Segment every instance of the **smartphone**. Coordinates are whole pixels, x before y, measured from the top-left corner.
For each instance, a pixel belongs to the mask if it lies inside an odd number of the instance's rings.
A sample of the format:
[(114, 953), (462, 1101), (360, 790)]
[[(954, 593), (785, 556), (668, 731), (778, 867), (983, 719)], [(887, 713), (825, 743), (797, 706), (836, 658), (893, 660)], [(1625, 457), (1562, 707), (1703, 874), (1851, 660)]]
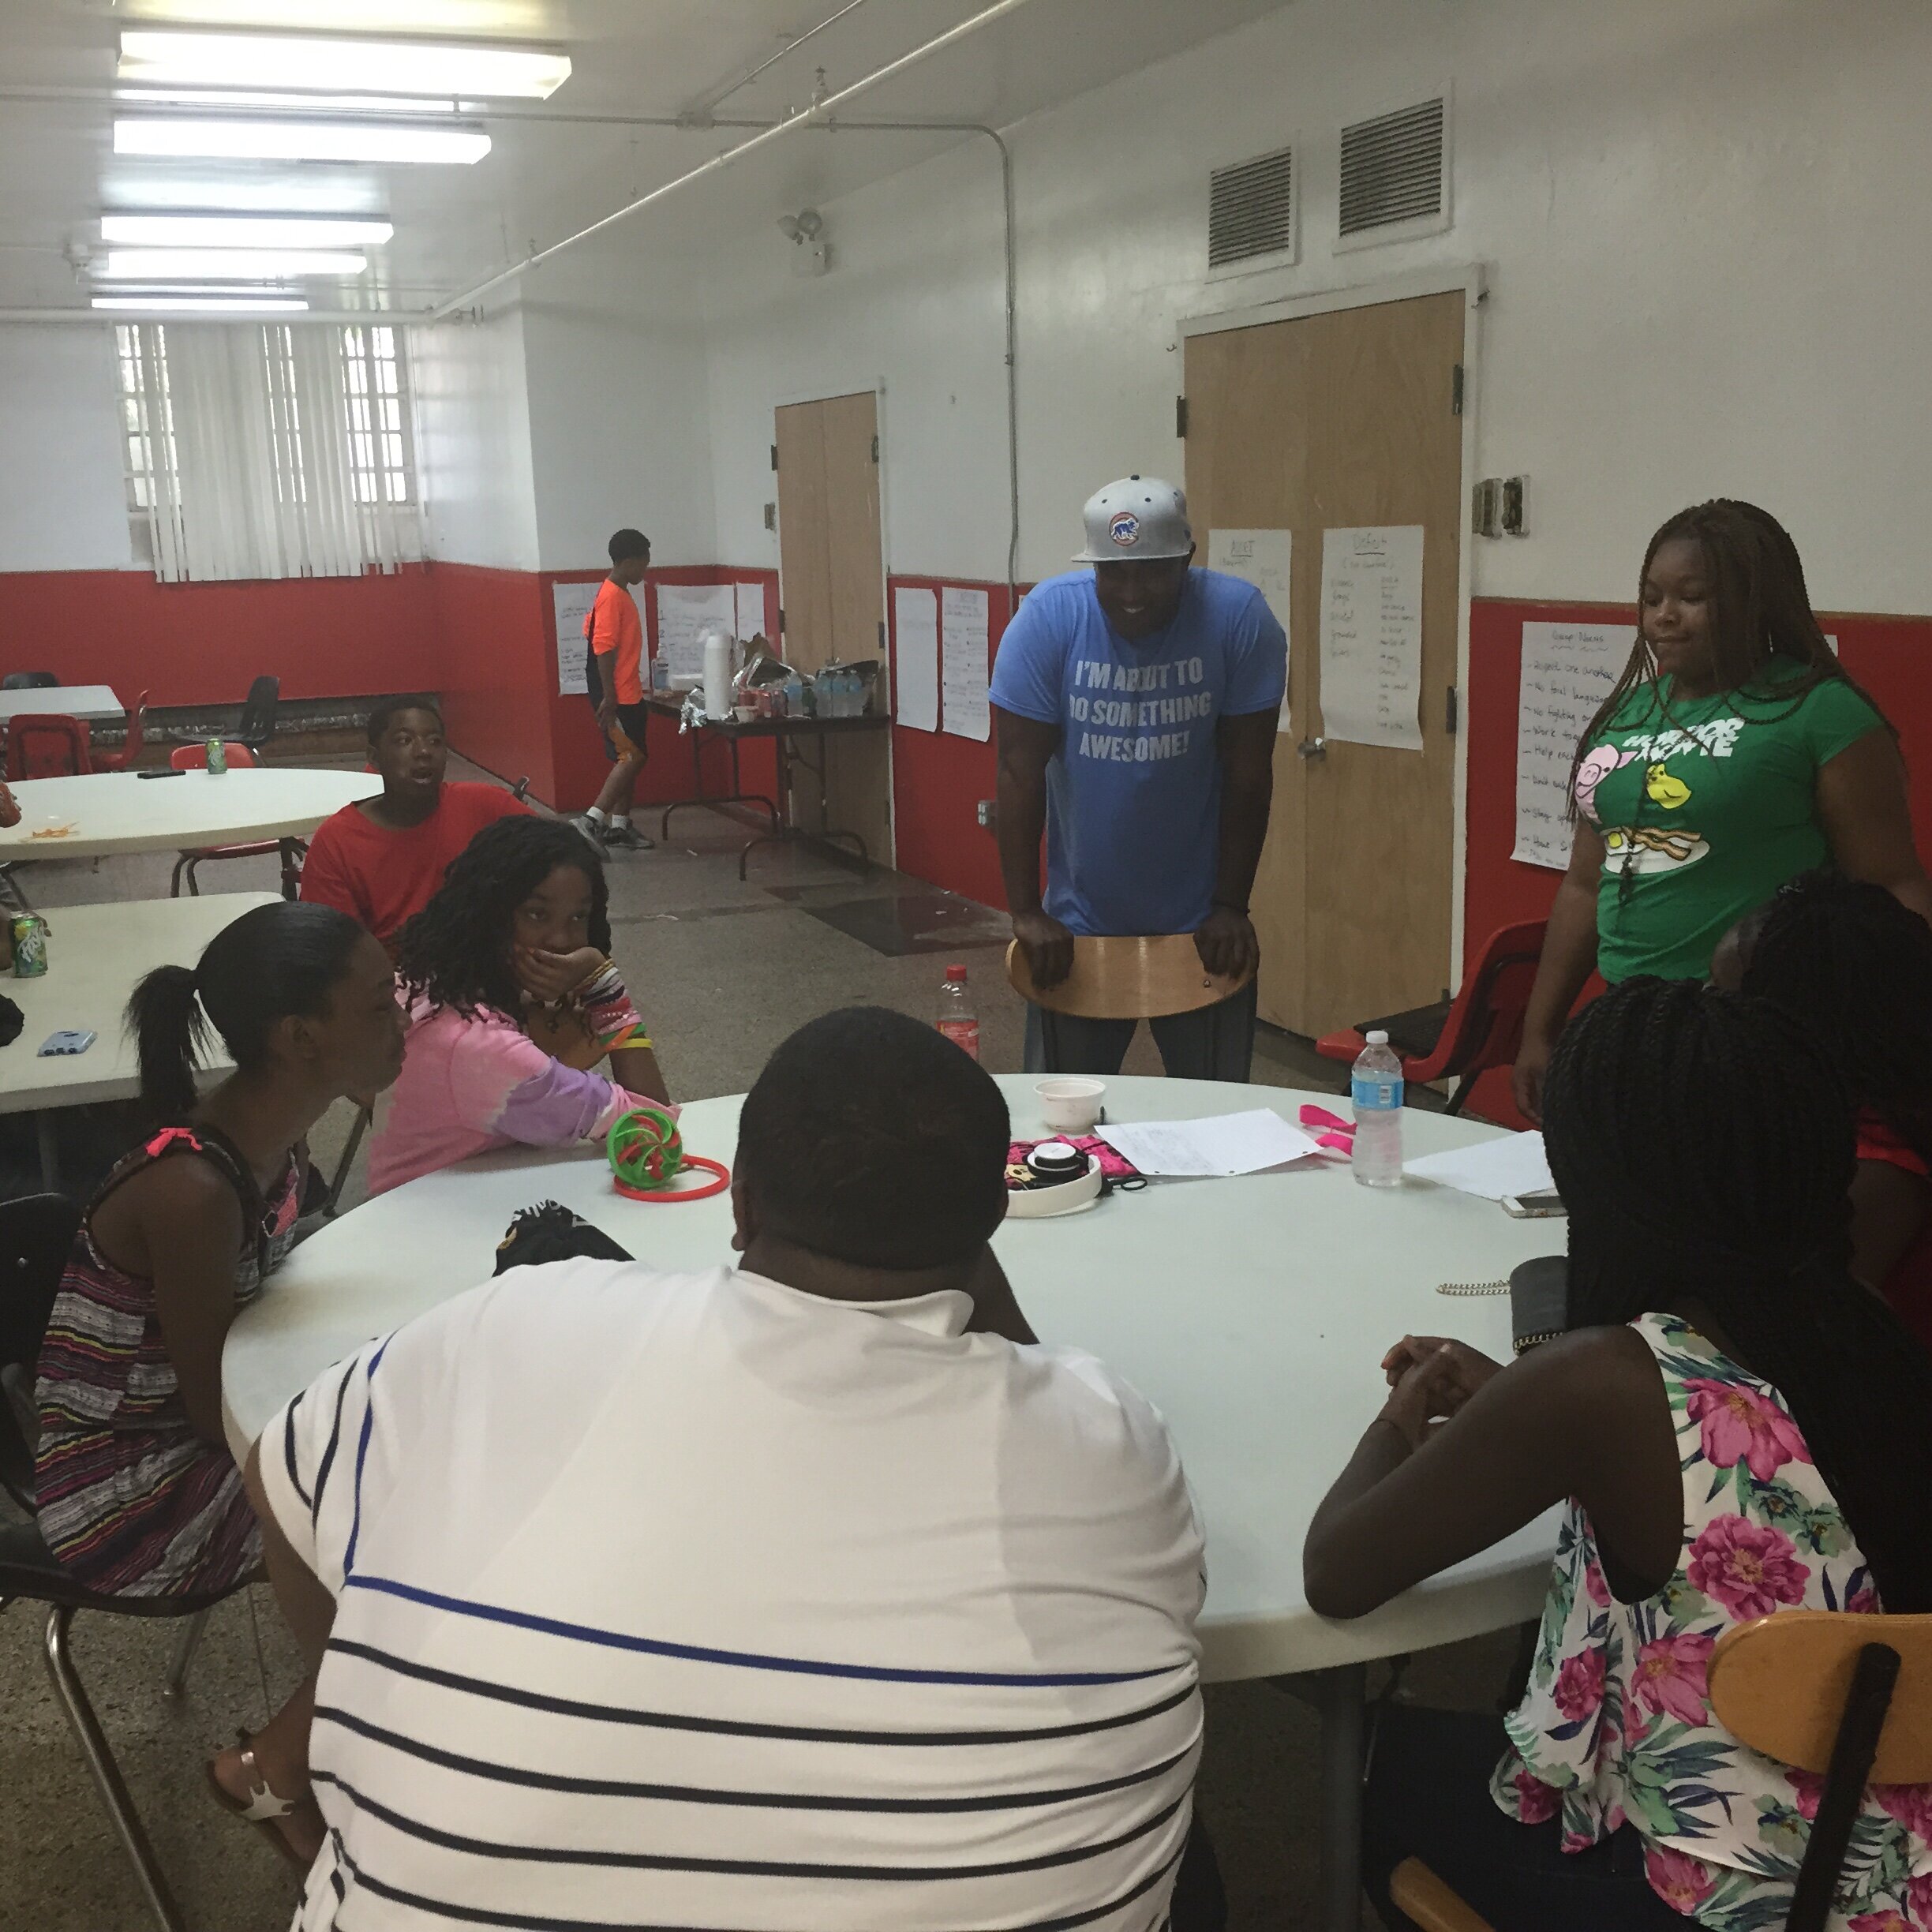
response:
[(38, 1057), (55, 1057), (76, 1055), (84, 1053), (94, 1043), (97, 1035), (93, 1030), (62, 1029), (51, 1033), (38, 1050)]
[(1502, 1198), (1501, 1205), (1507, 1214), (1515, 1219), (1532, 1219), (1563, 1216), (1567, 1213), (1559, 1195), (1553, 1189), (1517, 1196), (1507, 1196)]
[(155, 769), (144, 769), (139, 771), (136, 776), (143, 780), (163, 779), (185, 774), (172, 767)]

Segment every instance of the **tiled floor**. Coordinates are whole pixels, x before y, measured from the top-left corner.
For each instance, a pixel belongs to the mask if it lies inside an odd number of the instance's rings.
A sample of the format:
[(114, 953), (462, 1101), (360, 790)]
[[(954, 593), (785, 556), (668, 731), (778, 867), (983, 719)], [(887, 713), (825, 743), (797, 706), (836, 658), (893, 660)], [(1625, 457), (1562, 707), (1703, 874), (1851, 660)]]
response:
[[(677, 839), (659, 852), (617, 857), (610, 867), (616, 953), (650, 1023), (673, 1094), (691, 1099), (744, 1090), (772, 1047), (800, 1023), (841, 1003), (882, 1003), (926, 1017), (947, 962), (968, 964), (981, 1019), (983, 1059), (996, 1071), (1019, 1067), (1021, 1011), (1002, 972), (1002, 924), (983, 908), (882, 872), (865, 878), (795, 848), (754, 854), (748, 884), (736, 877), (740, 829), (714, 814), (687, 811), (673, 822)], [(178, 1710), (162, 1695), (171, 1630), (94, 1618), (77, 1627), (79, 1665), (193, 1932), (271, 1932), (289, 1921), (294, 1879), (256, 1836), (219, 1811), (204, 1793), (203, 1759), (238, 1727), (255, 1725), (294, 1680), (296, 1661), (265, 1589), (232, 1600), (216, 1612)], [(39, 1655), (39, 1617), (21, 1604), (0, 1617), (0, 1924), (39, 1932), (142, 1932), (151, 1924), (50, 1690)], [(1271, 1932), (1309, 1923), (1316, 1874), (1316, 1723), (1301, 1702), (1265, 1683), (1213, 1690), (1200, 1800), (1220, 1851), (1236, 1932)], [(168, 861), (139, 858), (37, 865), (29, 886), (40, 907), (165, 893)], [(1417, 1660), (1410, 1679), (1429, 1702), (1486, 1706), (1501, 1690), (1513, 1641), (1504, 1638), (1440, 1651)], [(1340, 1091), (1342, 1072), (1300, 1043), (1264, 1031), (1254, 1073), (1258, 1082)], [(274, 863), (255, 859), (209, 869), (205, 889), (274, 889)], [(314, 1136), (318, 1160), (331, 1171), (348, 1121), (345, 1107)], [(1144, 1033), (1129, 1054), (1129, 1071), (1159, 1071)]]

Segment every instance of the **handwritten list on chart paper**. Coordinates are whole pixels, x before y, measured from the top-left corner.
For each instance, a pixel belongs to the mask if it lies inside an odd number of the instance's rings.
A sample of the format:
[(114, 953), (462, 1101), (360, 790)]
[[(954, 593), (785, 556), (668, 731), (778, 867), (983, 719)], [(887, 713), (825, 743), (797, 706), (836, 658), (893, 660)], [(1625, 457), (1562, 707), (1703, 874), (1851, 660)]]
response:
[(990, 599), (987, 591), (946, 587), (942, 593), (942, 652), (945, 733), (986, 743), (990, 736), (989, 681)]
[(1572, 762), (1581, 735), (1614, 684), (1631, 647), (1630, 629), (1529, 621), (1522, 627), (1516, 781), (1516, 840), (1512, 857), (1520, 862), (1562, 870), (1568, 863), (1571, 839), (1567, 799)]
[(1424, 747), (1420, 725), (1423, 526), (1330, 529), (1324, 532), (1320, 631), (1320, 704), (1324, 735), (1328, 739), (1420, 751)]

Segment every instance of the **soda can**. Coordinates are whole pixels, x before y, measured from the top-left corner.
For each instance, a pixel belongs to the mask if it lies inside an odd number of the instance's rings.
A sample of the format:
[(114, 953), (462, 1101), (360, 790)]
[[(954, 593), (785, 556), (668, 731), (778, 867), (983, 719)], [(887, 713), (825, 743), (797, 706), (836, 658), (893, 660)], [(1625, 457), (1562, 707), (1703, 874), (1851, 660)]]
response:
[(208, 740), (206, 750), (206, 768), (212, 775), (223, 775), (227, 769), (225, 742), (217, 736)]
[(10, 923), (13, 976), (19, 978), (44, 976), (48, 971), (47, 923), (43, 919), (29, 912), (13, 915)]

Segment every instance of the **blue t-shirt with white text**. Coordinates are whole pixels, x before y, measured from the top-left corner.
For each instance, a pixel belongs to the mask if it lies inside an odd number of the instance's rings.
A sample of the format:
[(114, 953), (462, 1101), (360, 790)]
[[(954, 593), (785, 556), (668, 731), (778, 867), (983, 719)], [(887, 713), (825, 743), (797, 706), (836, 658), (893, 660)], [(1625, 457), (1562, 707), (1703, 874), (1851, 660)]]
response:
[(990, 692), (994, 706), (1061, 728), (1061, 743), (1047, 769), (1047, 882), (1043, 908), (1077, 935), (1151, 934), (1196, 931), (1208, 918), (1219, 859), (1221, 768), (1215, 732), (1219, 717), (1278, 710), (1286, 691), (1286, 638), (1260, 591), (1242, 579), (1204, 569), (1191, 570), (1177, 616), (1159, 633), (1133, 643), (1118, 637), (1100, 609), (1091, 568), (1046, 579), (1028, 594), (1001, 640)]

